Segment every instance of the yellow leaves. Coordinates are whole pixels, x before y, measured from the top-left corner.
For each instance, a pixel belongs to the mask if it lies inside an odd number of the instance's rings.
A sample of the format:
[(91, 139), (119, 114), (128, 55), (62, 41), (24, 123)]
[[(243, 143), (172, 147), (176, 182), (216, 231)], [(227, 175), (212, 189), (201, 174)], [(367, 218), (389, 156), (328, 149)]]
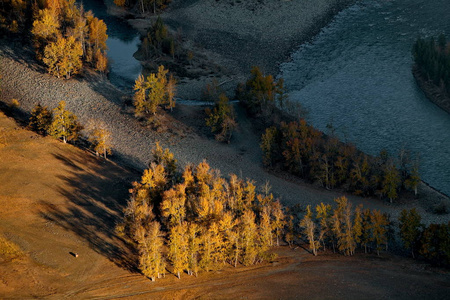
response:
[(92, 121), (87, 125), (88, 131), (88, 140), (92, 145), (95, 152), (97, 156), (101, 153), (106, 160), (106, 154), (111, 154), (111, 134), (107, 128), (106, 123), (97, 121)]
[(89, 42), (93, 47), (94, 51), (99, 50), (97, 49), (103, 50), (107, 50), (106, 41), (108, 37), (108, 36), (106, 32), (107, 31), (107, 27), (103, 20), (101, 20), (95, 17), (88, 19), (89, 35)]
[(46, 40), (49, 40), (55, 37), (59, 33), (59, 29), (60, 25), (57, 16), (52, 10), (48, 9), (44, 9), (39, 11), (38, 17), (33, 23), (32, 34), (39, 38), (42, 38)]
[(159, 105), (167, 104), (167, 108), (172, 109), (175, 105), (174, 96), (176, 91), (175, 80), (171, 76), (168, 82), (167, 78), (168, 70), (164, 69), (164, 66), (160, 65), (157, 73), (151, 73), (146, 79), (141, 75), (136, 79), (134, 87), (135, 92), (134, 99), (134, 103), (136, 110), (135, 114), (140, 115), (144, 113), (148, 113), (155, 114)]
[(186, 209), (185, 205), (186, 199), (186, 186), (183, 184), (178, 184), (173, 188), (163, 193), (163, 201), (161, 205), (161, 211), (163, 217), (169, 218), (169, 224), (173, 226), (173, 225), (180, 224), (184, 220), (186, 213)]
[(115, 4), (120, 7), (124, 7), (126, 3), (126, 0), (114, 0), (114, 4)]
[(67, 39), (62, 37), (57, 38), (56, 42), (51, 42), (45, 47), (44, 51), (44, 55), (43, 62), (47, 65), (49, 73), (58, 77), (65, 76), (68, 80), (73, 74), (77, 74), (80, 70), (82, 65), (81, 57), (82, 53), (81, 43), (75, 41), (75, 38), (70, 35)]
[(163, 165), (159, 164), (151, 163), (150, 168), (145, 170), (141, 179), (141, 183), (149, 188), (162, 187), (166, 184), (166, 179), (165, 170)]
[(106, 54), (105, 54), (99, 49), (97, 49), (97, 51), (95, 55), (96, 64), (95, 66), (95, 70), (103, 73), (107, 73), (106, 72), (108, 68), (108, 60)]

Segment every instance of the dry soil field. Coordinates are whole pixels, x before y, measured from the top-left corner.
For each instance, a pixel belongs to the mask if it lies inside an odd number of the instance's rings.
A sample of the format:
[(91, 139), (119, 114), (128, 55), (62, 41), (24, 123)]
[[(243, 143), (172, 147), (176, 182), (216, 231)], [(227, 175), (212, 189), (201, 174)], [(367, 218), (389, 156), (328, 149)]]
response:
[(0, 114), (0, 253), (5, 247), (5, 240), (16, 245), (17, 249), (11, 255), (0, 254), (0, 297), (7, 299), (39, 298), (44, 299), (113, 299), (117, 298), (138, 299), (225, 299), (233, 298), (252, 299), (362, 299), (380, 299), (384, 298), (407, 299), (445, 299), (450, 294), (450, 276), (447, 271), (405, 258), (383, 253), (381, 257), (360, 254), (350, 258), (329, 253), (314, 257), (301, 248), (279, 247), (273, 250), (280, 255), (276, 262), (248, 268), (227, 267), (210, 273), (201, 273), (198, 278), (183, 275), (180, 281), (169, 272), (164, 279), (152, 282), (136, 272), (127, 258), (129, 253), (125, 245), (114, 234), (113, 227), (126, 200), (130, 181), (135, 180), (139, 174), (115, 164), (97, 158), (90, 153), (47, 137), (42, 137), (20, 127), (15, 121)]

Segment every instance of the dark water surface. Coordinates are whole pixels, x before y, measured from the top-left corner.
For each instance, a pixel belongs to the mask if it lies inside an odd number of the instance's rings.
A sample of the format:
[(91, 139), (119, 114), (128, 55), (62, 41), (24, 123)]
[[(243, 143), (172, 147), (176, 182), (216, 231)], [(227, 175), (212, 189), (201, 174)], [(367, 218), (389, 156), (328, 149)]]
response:
[(91, 10), (94, 12), (95, 16), (101, 19), (106, 23), (107, 27), (108, 40), (107, 41), (108, 51), (107, 55), (110, 63), (110, 71), (109, 78), (112, 83), (119, 87), (128, 89), (131, 88), (135, 80), (141, 72), (141, 64), (132, 55), (137, 51), (140, 41), (138, 32), (125, 21), (120, 18), (112, 16), (107, 14), (107, 8), (105, 5), (103, 0), (93, 0), (91, 1), (81, 1), (86, 11)]
[(339, 136), (344, 140), (350, 141), (367, 153), (377, 154), (384, 148), (395, 154), (402, 147), (420, 155), (420, 172), (424, 181), (450, 196), (450, 115), (439, 108), (427, 99), (417, 85), (411, 71), (412, 64), (411, 47), (418, 36), (436, 36), (443, 32), (450, 38), (450, 0), (432, 0), (428, 1), (412, 0), (365, 0), (343, 11), (310, 43), (303, 45), (292, 57), (292, 61), (284, 64), (281, 71), (292, 99), (299, 101), (309, 110), (309, 121), (321, 130), (326, 131), (326, 125), (330, 123), (335, 127)]

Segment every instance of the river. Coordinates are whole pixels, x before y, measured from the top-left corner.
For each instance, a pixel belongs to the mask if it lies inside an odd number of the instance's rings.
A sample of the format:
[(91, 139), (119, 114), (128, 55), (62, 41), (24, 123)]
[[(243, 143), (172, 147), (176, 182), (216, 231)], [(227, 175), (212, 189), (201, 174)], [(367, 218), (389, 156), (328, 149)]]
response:
[(343, 11), (309, 43), (302, 45), (292, 56), (292, 60), (281, 67), (281, 75), (284, 79), (292, 100), (299, 101), (309, 110), (308, 121), (317, 128), (327, 132), (326, 124), (332, 124), (341, 139), (352, 142), (359, 148), (367, 153), (377, 155), (384, 148), (394, 155), (403, 147), (420, 156), (420, 171), (423, 181), (450, 196), (450, 116), (427, 99), (417, 85), (411, 71), (412, 63), (411, 48), (417, 36), (436, 36), (443, 32), (449, 37), (450, 31), (450, 0), (399, 0), (383, 1), (365, 0)]
[[(411, 48), (417, 36), (435, 36), (443, 32), (450, 35), (450, 0), (363, 0), (343, 11), (309, 43), (302, 45), (292, 56), (292, 60), (282, 65), (280, 76), (284, 77), (291, 99), (301, 102), (309, 111), (308, 121), (321, 130), (327, 131), (326, 126), (331, 123), (342, 140), (351, 142), (365, 152), (375, 155), (385, 148), (394, 154), (403, 147), (420, 156), (420, 171), (423, 181), (450, 196), (450, 116), (429, 101), (418, 87), (411, 73)], [(138, 32), (121, 19), (109, 15), (102, 0), (84, 2), (85, 9), (94, 10), (95, 15), (104, 20), (108, 27), (108, 56), (111, 62), (110, 80), (119, 87), (129, 88), (141, 71), (141, 64), (132, 57), (139, 44)]]
[(111, 15), (107, 13), (107, 8), (103, 0), (93, 0), (91, 1), (81, 1), (86, 11), (91, 10), (94, 12), (95, 16), (101, 19), (106, 23), (107, 27), (108, 40), (107, 41), (108, 51), (107, 55), (109, 60), (110, 68), (109, 78), (112, 83), (122, 89), (130, 89), (133, 85), (135, 80), (141, 72), (142, 68), (140, 62), (134, 59), (133, 55), (138, 49), (140, 42), (140, 36), (136, 29), (130, 26), (127, 22), (120, 18)]

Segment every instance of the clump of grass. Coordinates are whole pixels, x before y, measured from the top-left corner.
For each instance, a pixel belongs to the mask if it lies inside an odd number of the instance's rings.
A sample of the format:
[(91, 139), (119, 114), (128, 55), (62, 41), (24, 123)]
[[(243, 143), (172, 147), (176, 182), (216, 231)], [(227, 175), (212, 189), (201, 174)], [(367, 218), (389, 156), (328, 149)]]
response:
[(0, 235), (0, 259), (7, 260), (11, 260), (19, 257), (23, 255), (23, 253), (19, 247), (19, 246)]

